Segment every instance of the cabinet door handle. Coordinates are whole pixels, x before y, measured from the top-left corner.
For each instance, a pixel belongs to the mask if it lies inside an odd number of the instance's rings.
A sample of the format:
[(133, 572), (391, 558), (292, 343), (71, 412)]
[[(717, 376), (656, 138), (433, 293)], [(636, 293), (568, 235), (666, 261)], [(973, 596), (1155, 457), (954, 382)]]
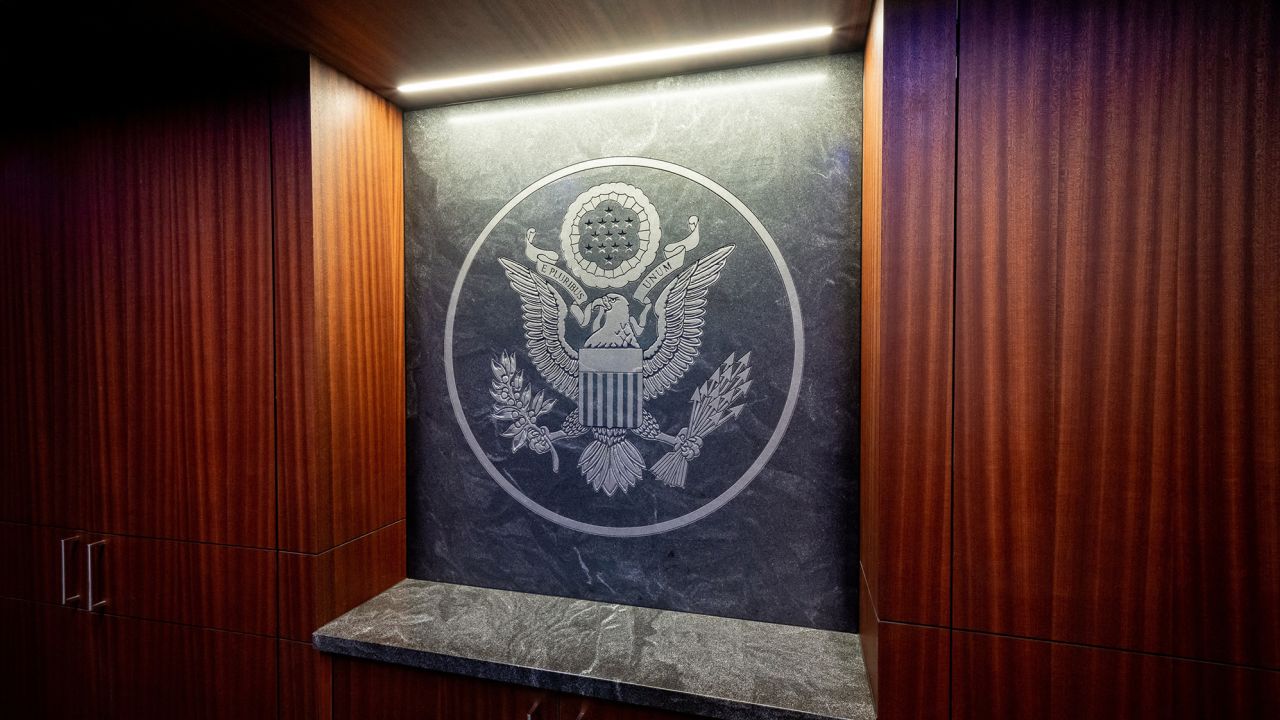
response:
[(88, 608), (91, 612), (107, 605), (108, 601), (101, 593), (102, 588), (99, 586), (99, 592), (97, 596), (102, 599), (95, 599), (95, 586), (94, 579), (95, 575), (94, 562), (94, 548), (105, 548), (106, 540), (101, 540), (87, 544), (86, 549), (88, 587)]
[(539, 711), (541, 700), (535, 700), (533, 704), (527, 712), (527, 720), (540, 720), (541, 714)]
[(61, 604), (68, 605), (78, 602), (81, 596), (78, 591), (73, 595), (68, 595), (68, 567), (67, 569), (68, 556), (76, 553), (77, 549), (73, 549), (68, 553), (68, 545), (74, 543), (78, 545), (81, 540), (81, 536), (77, 535), (60, 539), (60, 562), (61, 566), (60, 570), (61, 588)]

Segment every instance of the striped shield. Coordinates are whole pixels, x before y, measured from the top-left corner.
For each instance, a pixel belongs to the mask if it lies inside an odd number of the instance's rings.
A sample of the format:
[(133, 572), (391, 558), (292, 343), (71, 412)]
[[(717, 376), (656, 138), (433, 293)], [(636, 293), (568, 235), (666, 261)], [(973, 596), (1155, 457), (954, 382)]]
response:
[(640, 426), (643, 394), (642, 378), (643, 352), (640, 348), (583, 348), (579, 354), (579, 393), (581, 422), (584, 426), (602, 428), (634, 428)]

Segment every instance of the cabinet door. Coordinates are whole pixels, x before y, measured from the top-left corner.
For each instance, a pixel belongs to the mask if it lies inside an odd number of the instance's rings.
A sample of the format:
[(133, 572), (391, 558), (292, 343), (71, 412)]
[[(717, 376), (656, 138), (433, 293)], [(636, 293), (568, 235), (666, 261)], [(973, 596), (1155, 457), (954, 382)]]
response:
[(105, 600), (107, 604), (96, 609), (103, 613), (272, 636), (276, 635), (276, 555), (274, 551), (218, 545), (88, 533), (83, 531), (0, 522), (0, 591), (0, 596), (88, 610), (89, 574), (92, 570), (95, 602)]
[(18, 718), (40, 718), (44, 720), (91, 720), (104, 717), (104, 706), (97, 661), (99, 648), (97, 618), (74, 609), (0, 598), (0, 705), (0, 716)]
[(551, 693), (529, 688), (372, 662), (335, 658), (333, 664), (333, 720), (361, 720), (367, 718), (387, 720), (558, 720), (557, 697)]
[(39, 526), (0, 522), (0, 569), (0, 597), (24, 600), (71, 607), (83, 607), (85, 577), (84, 570), (84, 549), (89, 536), (81, 531)]
[(59, 187), (50, 239), (54, 245), (51, 295), (54, 349), (50, 377), (58, 379), (52, 436), (65, 445), (54, 452), (54, 476), (68, 479), (71, 502), (84, 505), (85, 519), (67, 524), (104, 532), (258, 547), (273, 546), (275, 519), (273, 459), (270, 144), (267, 102), (250, 92), (238, 95), (211, 87), (206, 98), (190, 107), (152, 110), (146, 117), (104, 119), (76, 132), (55, 150)]
[(187, 720), (273, 720), (277, 714), (277, 669), (275, 643), (273, 638), (112, 616), (98, 616), (103, 626), (100, 672), (106, 677), (106, 719), (183, 718)]
[(98, 535), (91, 539), (103, 545), (86, 548), (86, 554), (92, 551), (95, 591), (108, 602), (101, 610), (107, 614), (166, 621), (195, 626), (274, 636), (277, 628), (276, 553), (270, 550), (114, 535)]

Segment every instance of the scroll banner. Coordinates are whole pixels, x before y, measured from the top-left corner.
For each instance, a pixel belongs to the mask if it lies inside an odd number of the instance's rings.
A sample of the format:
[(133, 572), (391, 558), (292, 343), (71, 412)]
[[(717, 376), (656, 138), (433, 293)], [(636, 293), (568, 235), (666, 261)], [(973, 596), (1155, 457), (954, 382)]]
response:
[(687, 222), (691, 233), (682, 240), (670, 243), (664, 248), (664, 259), (644, 276), (633, 295), (634, 299), (647, 304), (649, 292), (668, 276), (683, 266), (686, 252), (696, 247), (700, 241), (699, 230), (699, 222), (697, 216), (691, 216)]
[(582, 287), (568, 272), (557, 265), (559, 256), (556, 252), (540, 249), (533, 244), (534, 232), (531, 228), (526, 237), (526, 244), (525, 253), (527, 258), (535, 263), (536, 271), (561, 287), (569, 294), (575, 306), (580, 306), (587, 301), (587, 295)]

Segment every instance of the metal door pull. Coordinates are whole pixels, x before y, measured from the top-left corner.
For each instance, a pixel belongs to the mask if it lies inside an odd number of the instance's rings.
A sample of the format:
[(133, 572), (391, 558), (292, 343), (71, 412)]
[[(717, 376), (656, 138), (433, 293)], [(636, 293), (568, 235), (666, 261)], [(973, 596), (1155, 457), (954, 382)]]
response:
[[(79, 601), (81, 596), (78, 591), (73, 595), (68, 595), (68, 579), (67, 562), (69, 553), (68, 548), (69, 543), (79, 543), (82, 536), (77, 535), (60, 539), (61, 571), (61, 604), (68, 605)], [(74, 554), (75, 550), (72, 550), (70, 554)]]
[(87, 544), (86, 549), (88, 588), (88, 609), (92, 611), (106, 606), (108, 602), (107, 598), (95, 599), (94, 568), (94, 548), (105, 548), (106, 539)]

